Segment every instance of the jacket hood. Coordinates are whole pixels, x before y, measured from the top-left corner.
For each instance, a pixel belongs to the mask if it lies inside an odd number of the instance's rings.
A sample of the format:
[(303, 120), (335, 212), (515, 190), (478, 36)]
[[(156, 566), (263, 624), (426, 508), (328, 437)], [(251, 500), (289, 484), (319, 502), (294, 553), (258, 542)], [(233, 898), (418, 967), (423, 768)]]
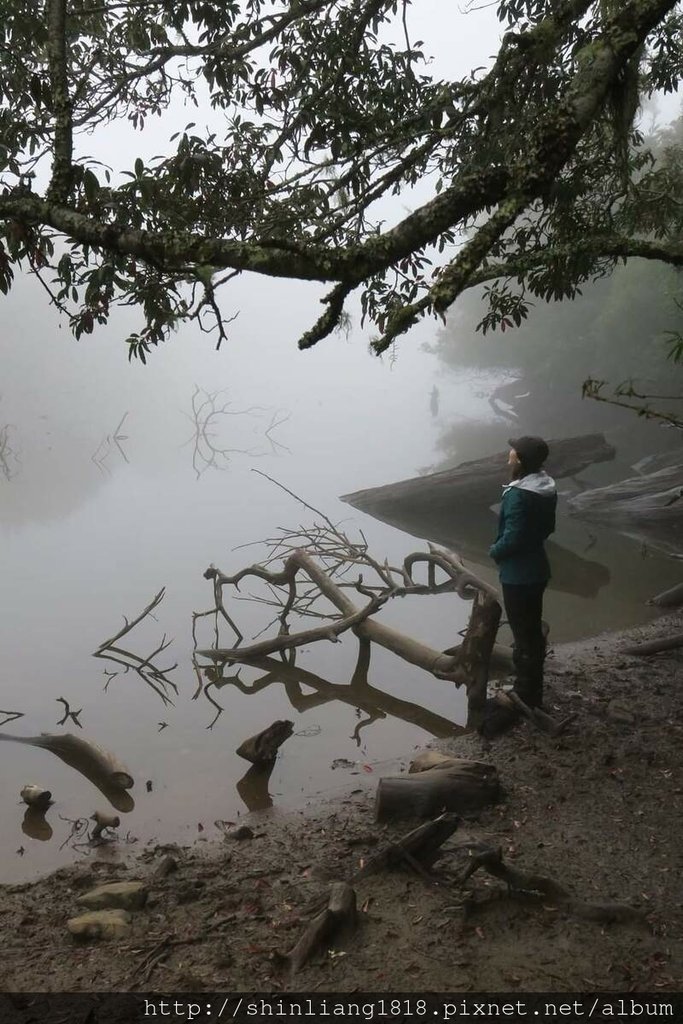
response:
[(513, 481), (503, 487), (503, 495), (511, 488), (515, 487), (536, 493), (542, 496), (549, 497), (556, 495), (556, 485), (554, 479), (547, 474), (543, 469), (541, 471), (528, 474), (523, 477)]

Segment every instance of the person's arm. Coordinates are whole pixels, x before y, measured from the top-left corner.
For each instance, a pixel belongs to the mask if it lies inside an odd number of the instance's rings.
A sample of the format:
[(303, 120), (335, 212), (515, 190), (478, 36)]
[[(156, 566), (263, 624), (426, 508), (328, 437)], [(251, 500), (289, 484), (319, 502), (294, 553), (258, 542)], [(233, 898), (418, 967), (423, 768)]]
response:
[(523, 498), (518, 489), (513, 489), (507, 497), (505, 512), (505, 524), (503, 532), (499, 539), (490, 547), (489, 555), (497, 562), (516, 552), (523, 550), (525, 546), (525, 511)]

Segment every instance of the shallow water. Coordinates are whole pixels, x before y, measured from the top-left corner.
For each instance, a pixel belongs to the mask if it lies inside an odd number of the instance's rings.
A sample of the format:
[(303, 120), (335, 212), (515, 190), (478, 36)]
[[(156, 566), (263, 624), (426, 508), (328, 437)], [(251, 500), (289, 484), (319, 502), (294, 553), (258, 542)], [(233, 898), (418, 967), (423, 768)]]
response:
[[(203, 698), (193, 701), (191, 614), (211, 606), (211, 587), (201, 574), (212, 563), (229, 573), (263, 556), (260, 548), (233, 549), (311, 521), (313, 515), (253, 469), (276, 478), (352, 533), (362, 528), (374, 554), (396, 560), (423, 543), (342, 504), (340, 494), (413, 475), (439, 459), (438, 438), (456, 419), (490, 418), (485, 377), (443, 375), (436, 360), (419, 348), (431, 326), (404, 342), (396, 362), (371, 359), (358, 335), (329, 340), (310, 353), (297, 353), (293, 342), (316, 314), (317, 292), (300, 284), (247, 282), (232, 300), (241, 311), (231, 342), (216, 354), (209, 339), (183, 331), (146, 366), (128, 365), (122, 340), (133, 319), (76, 344), (24, 282), (4, 307), (0, 428), (7, 424), (0, 474), (3, 611), (0, 621), (3, 709), (24, 713), (1, 730), (23, 736), (79, 729), (71, 722), (58, 726), (66, 702), (79, 713), (82, 735), (115, 752), (135, 776), (134, 809), (121, 817), (122, 848), (138, 849), (147, 842), (209, 838), (219, 833), (214, 821), (234, 821), (251, 807), (291, 808), (372, 781), (415, 747), (458, 728), (464, 717), (463, 695), (382, 650), (373, 650), (367, 686), (348, 690), (358, 651), (352, 638), (302, 649), (296, 666), (322, 678), (271, 682), (251, 694), (226, 685), (217, 696), (225, 711), (208, 730), (216, 710)], [(93, 852), (70, 838), (72, 822), (108, 805), (92, 784), (47, 751), (0, 742), (0, 881), (16, 881)], [(644, 560), (639, 543), (566, 523), (562, 541), (607, 567), (611, 580), (589, 599), (550, 593), (547, 611), (557, 640), (647, 619), (643, 599), (677, 579), (677, 565), (651, 552)], [(169, 707), (132, 671), (108, 679), (93, 652), (165, 586), (164, 602), (128, 638), (128, 647), (144, 657), (166, 637), (173, 642), (159, 657), (180, 691)], [(469, 607), (450, 595), (396, 602), (381, 618), (440, 648), (453, 645)], [(233, 752), (240, 742), (281, 717), (294, 721), (294, 736), (285, 743), (269, 780), (242, 780), (249, 765)], [(51, 789), (54, 800), (41, 835), (23, 832), (19, 789), (29, 782)], [(230, 605), (248, 637), (264, 626), (273, 613), (247, 601)], [(195, 446), (192, 397), (218, 410)], [(265, 673), (242, 669), (240, 683), (250, 685)], [(209, 647), (212, 632), (205, 622), (201, 642)]]

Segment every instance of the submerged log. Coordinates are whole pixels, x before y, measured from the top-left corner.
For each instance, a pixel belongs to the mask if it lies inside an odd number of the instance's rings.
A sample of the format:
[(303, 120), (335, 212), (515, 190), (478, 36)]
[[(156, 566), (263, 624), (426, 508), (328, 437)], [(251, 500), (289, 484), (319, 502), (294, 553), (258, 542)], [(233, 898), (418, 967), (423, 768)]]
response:
[[(417, 477), (382, 486), (365, 489), (341, 496), (341, 500), (378, 518), (393, 514), (397, 508), (422, 508), (452, 510), (463, 502), (485, 508), (500, 500), (501, 483), (508, 479), (507, 450), (490, 456), (461, 464), (449, 470)], [(614, 459), (615, 449), (607, 443), (602, 434), (592, 434), (566, 439), (549, 441), (550, 455), (547, 465), (548, 472), (555, 478), (574, 476), (594, 463)]]
[(336, 883), (332, 886), (327, 906), (309, 923), (303, 934), (287, 956), (293, 974), (297, 972), (310, 958), (319, 946), (327, 942), (342, 929), (356, 927), (356, 892), (348, 883)]
[[(455, 550), (470, 563), (492, 566), (487, 550), (495, 537), (496, 519), (490, 508), (500, 501), (501, 486), (509, 479), (505, 453), (462, 464), (452, 469), (386, 485), (358, 491), (342, 496), (342, 500), (383, 522)], [(553, 590), (593, 598), (610, 580), (609, 570), (599, 562), (585, 558), (549, 539), (545, 545), (553, 570)], [(547, 470), (556, 478), (575, 475), (592, 463), (613, 459), (615, 451), (600, 434), (549, 442), (551, 454)]]
[(0, 740), (20, 743), (48, 750), (53, 753), (62, 761), (82, 774), (97, 787), (118, 810), (129, 811), (134, 808), (134, 801), (126, 791), (134, 785), (133, 777), (115, 756), (92, 742), (71, 734), (49, 734), (45, 733), (32, 737), (22, 737), (0, 732)]
[(607, 526), (670, 553), (683, 552), (683, 462), (654, 472), (626, 479), (608, 486), (589, 490), (575, 496), (567, 503), (571, 514), (582, 520)]
[(486, 763), (453, 758), (447, 762), (413, 774), (385, 777), (379, 780), (375, 804), (375, 817), (378, 822), (394, 819), (430, 817), (441, 810), (463, 813), (475, 813), (486, 805), (496, 802), (500, 795), (500, 783), (495, 767)]
[(246, 740), (237, 748), (236, 753), (241, 757), (256, 765), (266, 765), (271, 763), (275, 760), (279, 748), (293, 733), (293, 723), (286, 720), (278, 720), (262, 731)]

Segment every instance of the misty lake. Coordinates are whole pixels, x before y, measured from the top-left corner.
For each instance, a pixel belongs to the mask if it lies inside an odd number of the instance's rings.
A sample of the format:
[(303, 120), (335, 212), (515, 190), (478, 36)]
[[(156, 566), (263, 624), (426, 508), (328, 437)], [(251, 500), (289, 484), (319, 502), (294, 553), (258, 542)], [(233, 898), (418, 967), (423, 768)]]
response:
[[(269, 474), (356, 536), (361, 529), (376, 557), (398, 561), (425, 542), (359, 513), (338, 499), (342, 494), (408, 477), (444, 464), (440, 438), (459, 424), (487, 423), (479, 456), (503, 449), (511, 429), (501, 419), (499, 442), (491, 448), (492, 410), (486, 399), (496, 376), (448, 371), (422, 347), (436, 327), (426, 323), (403, 343), (395, 361), (371, 358), (357, 328), (300, 354), (294, 342), (318, 314), (317, 291), (301, 284), (251, 282), (236, 287), (228, 299), (241, 314), (231, 328), (231, 342), (215, 353), (211, 339), (186, 328), (144, 365), (127, 363), (123, 338), (137, 323), (131, 315), (99, 334), (76, 343), (29, 282), (20, 283), (4, 307), (0, 401), (0, 528), (2, 532), (2, 709), (24, 714), (1, 729), (18, 736), (80, 730), (70, 721), (59, 727), (66, 705), (80, 713), (81, 734), (115, 753), (135, 777), (134, 809), (122, 816), (118, 845), (107, 854), (141, 850), (145, 844), (218, 837), (217, 821), (236, 821), (252, 807), (271, 802), (274, 814), (372, 784), (420, 745), (457, 731), (465, 716), (464, 695), (379, 648), (372, 651), (368, 688), (349, 693), (272, 681), (252, 695), (228, 685), (215, 694), (225, 711), (209, 730), (216, 710), (202, 697), (192, 700), (198, 684), (192, 666), (192, 613), (211, 607), (212, 590), (202, 573), (211, 563), (230, 573), (263, 557), (263, 549), (243, 546), (277, 534), (278, 528), (312, 524), (315, 516), (253, 469)], [(93, 852), (69, 840), (72, 823), (108, 806), (92, 784), (49, 752), (1, 742), (0, 881), (18, 881)], [(604, 567), (604, 584), (589, 598), (549, 591), (546, 613), (555, 642), (649, 619), (645, 598), (679, 580), (679, 565), (629, 539), (561, 519), (555, 539)], [(117, 668), (92, 654), (164, 586), (166, 595), (154, 614), (127, 638), (129, 647), (145, 657), (166, 637), (174, 641), (160, 657), (180, 691), (173, 706), (165, 706), (134, 672), (106, 675)], [(457, 642), (470, 608), (454, 595), (398, 601), (380, 611), (383, 620), (443, 650)], [(265, 794), (240, 783), (249, 765), (234, 754), (237, 745), (277, 719), (292, 719), (295, 734), (283, 745)], [(297, 665), (346, 690), (356, 661), (358, 642), (348, 635), (340, 644), (321, 642), (299, 652)], [(46, 817), (53, 834), (27, 835), (19, 789), (30, 782), (49, 788), (55, 801)], [(248, 639), (265, 627), (273, 612), (246, 600), (229, 605)], [(195, 432), (194, 407), (217, 411), (203, 435)], [(264, 673), (242, 668), (239, 681), (247, 687)], [(493, 565), (476, 570), (494, 582)], [(205, 625), (204, 647), (211, 643), (211, 626)]]

